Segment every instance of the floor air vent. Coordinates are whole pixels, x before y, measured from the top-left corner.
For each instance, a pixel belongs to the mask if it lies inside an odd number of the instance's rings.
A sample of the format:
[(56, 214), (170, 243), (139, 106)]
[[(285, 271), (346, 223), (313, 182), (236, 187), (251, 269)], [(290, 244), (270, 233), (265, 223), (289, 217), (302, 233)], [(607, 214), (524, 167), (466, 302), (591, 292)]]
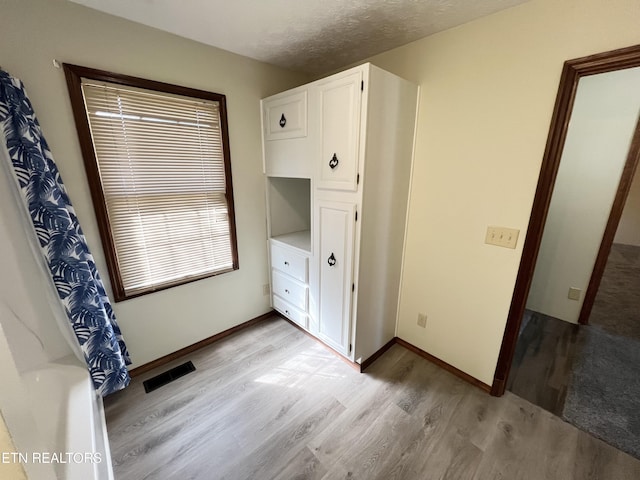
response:
[(146, 393), (149, 393), (181, 377), (196, 370), (195, 365), (190, 361), (173, 368), (167, 371), (149, 379), (143, 382)]

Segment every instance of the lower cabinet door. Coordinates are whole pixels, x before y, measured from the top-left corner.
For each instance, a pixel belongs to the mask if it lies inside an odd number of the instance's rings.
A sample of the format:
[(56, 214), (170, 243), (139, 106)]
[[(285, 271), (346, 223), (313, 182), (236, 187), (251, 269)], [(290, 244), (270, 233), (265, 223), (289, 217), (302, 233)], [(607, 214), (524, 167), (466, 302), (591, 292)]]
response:
[(355, 204), (325, 201), (318, 201), (317, 206), (317, 212), (319, 223), (319, 243), (318, 247), (319, 257), (319, 326), (318, 337), (330, 346), (344, 355), (349, 356), (353, 263), (355, 216)]

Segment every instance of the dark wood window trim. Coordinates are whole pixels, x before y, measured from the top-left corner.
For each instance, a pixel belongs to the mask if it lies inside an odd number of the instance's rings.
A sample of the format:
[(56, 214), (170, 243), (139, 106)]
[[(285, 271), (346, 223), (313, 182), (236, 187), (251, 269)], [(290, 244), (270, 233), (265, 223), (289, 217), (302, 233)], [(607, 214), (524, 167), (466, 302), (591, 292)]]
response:
[[(116, 302), (199, 280), (239, 269), (233, 190), (232, 183), (226, 100), (225, 95), (100, 70), (65, 63), (63, 65), (72, 108), (87, 177), (111, 280), (114, 296)], [(229, 219), (229, 231), (233, 262), (232, 268), (224, 270), (186, 278), (158, 285), (151, 289), (131, 294), (126, 294), (122, 281), (108, 215), (89, 124), (85, 109), (81, 83), (83, 78), (149, 90), (218, 102), (219, 106), (226, 184), (226, 197)]]

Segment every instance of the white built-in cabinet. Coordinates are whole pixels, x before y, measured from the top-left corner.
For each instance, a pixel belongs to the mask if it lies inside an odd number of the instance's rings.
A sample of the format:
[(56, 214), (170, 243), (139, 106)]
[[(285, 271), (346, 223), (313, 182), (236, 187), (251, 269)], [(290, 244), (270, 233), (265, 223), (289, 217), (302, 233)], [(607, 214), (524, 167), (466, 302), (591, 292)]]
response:
[(365, 64), (262, 100), (264, 171), (266, 176), (268, 241), (272, 307), (351, 361), (362, 363), (394, 337), (397, 312), (418, 92), (417, 86), (370, 64)]

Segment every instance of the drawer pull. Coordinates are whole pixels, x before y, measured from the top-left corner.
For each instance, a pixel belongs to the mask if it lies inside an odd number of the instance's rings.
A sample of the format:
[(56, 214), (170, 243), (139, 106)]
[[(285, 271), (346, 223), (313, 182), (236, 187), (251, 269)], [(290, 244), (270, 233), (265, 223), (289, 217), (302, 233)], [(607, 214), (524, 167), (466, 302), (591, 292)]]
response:
[(284, 261), (284, 265), (287, 266), (289, 266), (290, 265), (288, 261)]
[(333, 252), (332, 252), (329, 258), (328, 257), (328, 262), (329, 266), (334, 266), (336, 263), (336, 259)]
[(287, 310), (285, 310), (285, 313), (288, 315), (290, 315), (290, 312)]
[(288, 294), (290, 294), (290, 291), (287, 289), (285, 289), (285, 293)]
[(329, 162), (329, 165), (331, 169), (335, 169), (338, 165), (339, 163), (339, 161), (335, 152)]
[(287, 122), (286, 118), (284, 114), (285, 113), (283, 113), (279, 121), (279, 124), (281, 128), (284, 128)]

